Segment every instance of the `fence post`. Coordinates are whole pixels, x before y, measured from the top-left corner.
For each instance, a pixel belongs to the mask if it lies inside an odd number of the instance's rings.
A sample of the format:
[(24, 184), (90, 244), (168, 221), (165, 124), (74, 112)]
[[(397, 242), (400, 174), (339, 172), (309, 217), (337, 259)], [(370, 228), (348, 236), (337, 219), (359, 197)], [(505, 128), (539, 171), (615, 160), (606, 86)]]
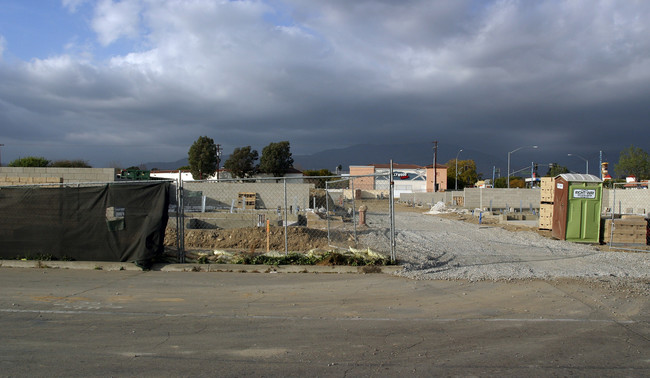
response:
[(284, 213), (284, 222), (285, 244), (285, 255), (289, 254), (288, 253), (288, 217), (287, 210), (288, 212), (287, 203), (287, 183), (286, 178), (283, 179), (284, 187), (284, 208), (285, 206)]
[(184, 195), (182, 175), (181, 171), (179, 169), (178, 192), (178, 203), (177, 216), (179, 223), (179, 227), (177, 228), (178, 244), (178, 255), (179, 263), (185, 263), (184, 237), (185, 222), (184, 221)]
[[(394, 206), (393, 202), (394, 196), (394, 191), (393, 168), (393, 162), (394, 161), (390, 160), (389, 186), (389, 206), (390, 228), (390, 253), (391, 261), (395, 262), (395, 236), (394, 213)], [(435, 165), (434, 168), (435, 171)]]
[(356, 204), (355, 200), (356, 194), (354, 188), (354, 182), (353, 179), (350, 183), (351, 190), (352, 194), (352, 211), (354, 235), (355, 247), (357, 247), (358, 240), (357, 237), (357, 227), (356, 208)]
[(326, 203), (326, 213), (327, 227), (327, 231), (328, 245), (331, 245), (330, 230), (330, 226), (329, 207), (329, 193), (328, 182), (325, 182), (326, 190), (326, 197), (325, 195)]
[(613, 242), (613, 234), (615, 225), (614, 222), (615, 217), (614, 216), (615, 212), (616, 198), (616, 187), (615, 183), (613, 183), (612, 188), (613, 192), (612, 207), (611, 212), (612, 212), (610, 228), (610, 232), (609, 249), (611, 250)]

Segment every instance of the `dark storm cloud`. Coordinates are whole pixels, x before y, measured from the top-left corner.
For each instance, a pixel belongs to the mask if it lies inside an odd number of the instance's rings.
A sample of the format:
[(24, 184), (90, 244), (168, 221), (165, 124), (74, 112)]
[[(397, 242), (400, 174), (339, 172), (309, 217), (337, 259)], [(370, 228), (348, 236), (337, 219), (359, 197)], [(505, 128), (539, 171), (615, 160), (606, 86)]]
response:
[[(568, 152), (594, 155), (599, 150), (616, 151), (633, 143), (646, 149), (650, 144), (647, 123), (650, 98), (650, 42), (646, 21), (650, 15), (650, 3), (642, 1), (307, 1), (173, 2), (125, 0), (119, 3), (100, 1), (89, 16), (99, 49), (122, 40), (134, 41), (134, 49), (99, 62), (89, 54), (56, 56), (27, 62), (0, 61), (0, 142), (6, 144), (3, 160), (37, 152), (39, 143), (58, 144), (54, 158), (86, 157), (101, 165), (117, 156), (128, 161), (177, 160), (199, 135), (210, 135), (228, 151), (247, 144), (259, 149), (271, 141), (290, 140), (296, 155), (361, 143), (440, 140), (469, 149), (489, 149), (499, 156), (522, 145), (539, 144), (539, 160), (563, 159)], [(80, 149), (85, 144), (109, 145), (113, 148)], [(0, 55), (12, 45), (0, 38)]]

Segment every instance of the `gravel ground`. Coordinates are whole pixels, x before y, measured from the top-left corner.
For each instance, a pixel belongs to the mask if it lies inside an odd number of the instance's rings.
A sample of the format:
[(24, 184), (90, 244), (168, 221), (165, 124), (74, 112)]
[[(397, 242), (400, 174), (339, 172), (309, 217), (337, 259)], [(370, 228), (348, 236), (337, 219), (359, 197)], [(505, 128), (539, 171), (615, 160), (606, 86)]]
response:
[[(405, 268), (399, 275), (416, 279), (447, 279), (492, 280), (577, 278), (605, 278), (609, 280), (625, 280), (640, 283), (647, 289), (650, 277), (650, 255), (643, 253), (599, 251), (595, 246), (550, 239), (541, 236), (533, 231), (508, 231), (496, 226), (473, 224), (415, 212), (396, 212), (396, 255)], [(389, 250), (388, 233), (377, 229), (388, 226), (388, 217), (368, 214), (370, 227), (360, 237), (362, 242), (381, 251)]]

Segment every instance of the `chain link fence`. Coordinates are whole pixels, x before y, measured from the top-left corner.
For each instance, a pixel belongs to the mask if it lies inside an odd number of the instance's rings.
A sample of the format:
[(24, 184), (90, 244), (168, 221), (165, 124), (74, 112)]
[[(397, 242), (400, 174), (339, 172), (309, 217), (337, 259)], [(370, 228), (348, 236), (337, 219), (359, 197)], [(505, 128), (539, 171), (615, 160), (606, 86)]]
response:
[(612, 189), (607, 191), (608, 197), (603, 205), (606, 218), (604, 222), (603, 239), (611, 249), (646, 252), (650, 250), (650, 202), (650, 190), (637, 183), (614, 183)]
[[(355, 188), (356, 177), (329, 176), (325, 177), (305, 177), (292, 178), (261, 178), (238, 180), (176, 181), (175, 190), (176, 198), (170, 202), (170, 220), (167, 232), (166, 243), (170, 256), (176, 254), (178, 262), (199, 261), (205, 257), (223, 253), (238, 252), (267, 252), (286, 255), (292, 252), (306, 253), (316, 250), (344, 249), (348, 250), (369, 249), (395, 259), (389, 245), (371, 236), (377, 231), (384, 237), (391, 226), (389, 189), (378, 191), (365, 191)], [(358, 208), (370, 197), (382, 205), (368, 206)]]

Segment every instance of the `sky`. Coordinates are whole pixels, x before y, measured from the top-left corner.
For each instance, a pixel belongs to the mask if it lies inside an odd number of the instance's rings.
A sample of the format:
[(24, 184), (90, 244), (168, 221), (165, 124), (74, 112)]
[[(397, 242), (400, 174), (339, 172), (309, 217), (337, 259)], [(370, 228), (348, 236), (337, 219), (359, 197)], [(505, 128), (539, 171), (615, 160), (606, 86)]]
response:
[(527, 161), (557, 162), (580, 170), (586, 158), (596, 170), (600, 150), (607, 161), (616, 162), (620, 150), (631, 145), (650, 151), (650, 0), (495, 1), (479, 0), (283, 0), (249, 1), (182, 0), (1, 0), (0, 5), (0, 144), (1, 164), (26, 156), (43, 156), (50, 160), (83, 159), (98, 167), (182, 159), (198, 136), (209, 135), (228, 155), (234, 148), (250, 145), (259, 151), (270, 142), (289, 140), (294, 156), (360, 144), (410, 143), (435, 140), (467, 150), (487, 151), (502, 158), (519, 147), (538, 145), (537, 151), (526, 147), (511, 156)]

